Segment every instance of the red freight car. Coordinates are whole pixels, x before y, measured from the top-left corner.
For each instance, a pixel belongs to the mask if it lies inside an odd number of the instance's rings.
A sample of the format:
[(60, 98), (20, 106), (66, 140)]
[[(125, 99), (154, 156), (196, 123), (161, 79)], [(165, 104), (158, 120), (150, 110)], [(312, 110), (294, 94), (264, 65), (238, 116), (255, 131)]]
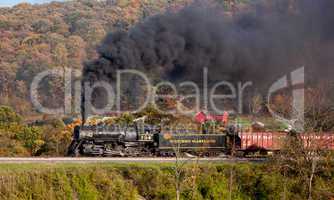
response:
[(319, 148), (323, 150), (334, 150), (334, 133), (315, 133), (311, 134), (301, 134), (301, 138), (303, 141), (305, 147), (315, 148)]
[(267, 152), (270, 151), (276, 151), (280, 150), (284, 141), (284, 139), (287, 135), (287, 133), (283, 132), (242, 132), (238, 134), (241, 140), (240, 149), (240, 150), (248, 152), (259, 151)]
[[(289, 134), (285, 132), (239, 132), (240, 141), (240, 151), (249, 152), (261, 151), (265, 153), (270, 152), (279, 151), (282, 147), (284, 140)], [(334, 150), (334, 133), (322, 133), (312, 134), (301, 134), (300, 136), (305, 146), (323, 149), (324, 150)]]

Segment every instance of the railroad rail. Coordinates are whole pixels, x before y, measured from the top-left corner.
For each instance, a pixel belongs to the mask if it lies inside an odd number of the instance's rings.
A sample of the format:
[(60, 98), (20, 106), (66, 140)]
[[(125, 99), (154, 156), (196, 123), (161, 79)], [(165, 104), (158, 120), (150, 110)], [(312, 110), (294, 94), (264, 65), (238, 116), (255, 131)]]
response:
[[(81, 164), (88, 163), (171, 163), (175, 162), (175, 158), (169, 157), (170, 158), (150, 157), (139, 157), (133, 158), (127, 157), (128, 158), (115, 157), (79, 157), (75, 158), (69, 157), (0, 157), (0, 164), (8, 164), (15, 163), (19, 164), (24, 163), (83, 163)], [(227, 158), (223, 157), (205, 158), (188, 158), (179, 158), (179, 160), (187, 162), (199, 162), (203, 163), (208, 162), (212, 162), (216, 163), (223, 162), (229, 163), (244, 162), (264, 162), (268, 159), (264, 158)]]

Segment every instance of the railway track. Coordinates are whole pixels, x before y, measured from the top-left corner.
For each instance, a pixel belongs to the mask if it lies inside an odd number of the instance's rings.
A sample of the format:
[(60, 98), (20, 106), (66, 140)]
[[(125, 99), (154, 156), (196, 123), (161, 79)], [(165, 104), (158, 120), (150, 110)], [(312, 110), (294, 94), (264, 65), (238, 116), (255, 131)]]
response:
[[(0, 157), (0, 164), (9, 164), (14, 163), (12, 164), (31, 163), (83, 163), (81, 164), (88, 163), (171, 163), (175, 162), (175, 158), (161, 158), (157, 157), (153, 158), (145, 157), (127, 158), (113, 157), (80, 157), (76, 158), (68, 157)], [(268, 159), (262, 158), (224, 158), (216, 157), (214, 158), (178, 158), (181, 160), (187, 162), (203, 162), (201, 163), (210, 162), (218, 163), (221, 162), (231, 163), (244, 162), (264, 162)]]

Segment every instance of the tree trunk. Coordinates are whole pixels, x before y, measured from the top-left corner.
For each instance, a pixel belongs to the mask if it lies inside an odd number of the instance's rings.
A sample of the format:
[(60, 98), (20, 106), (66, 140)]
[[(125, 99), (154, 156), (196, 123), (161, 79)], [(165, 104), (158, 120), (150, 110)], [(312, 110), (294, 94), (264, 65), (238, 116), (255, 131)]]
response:
[(180, 192), (178, 188), (176, 191), (176, 200), (180, 200)]
[(230, 172), (229, 188), (229, 200), (232, 200), (232, 194), (233, 180), (233, 167), (231, 167)]
[(316, 167), (316, 161), (314, 157), (312, 160), (312, 165), (311, 174), (309, 179), (308, 194), (308, 200), (312, 200), (312, 189), (314, 176)]

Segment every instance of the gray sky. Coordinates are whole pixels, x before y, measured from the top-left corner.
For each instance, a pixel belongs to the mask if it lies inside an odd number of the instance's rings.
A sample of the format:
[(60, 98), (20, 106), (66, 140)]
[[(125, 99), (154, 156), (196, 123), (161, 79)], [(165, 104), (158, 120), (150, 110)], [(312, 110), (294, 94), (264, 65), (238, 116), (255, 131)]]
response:
[[(55, 0), (1, 0), (0, 3), (0, 5), (1, 7), (6, 6), (11, 6), (15, 5), (19, 3), (26, 2), (33, 4), (47, 3)], [(62, 0), (58, 0), (56, 1), (60, 1)]]

